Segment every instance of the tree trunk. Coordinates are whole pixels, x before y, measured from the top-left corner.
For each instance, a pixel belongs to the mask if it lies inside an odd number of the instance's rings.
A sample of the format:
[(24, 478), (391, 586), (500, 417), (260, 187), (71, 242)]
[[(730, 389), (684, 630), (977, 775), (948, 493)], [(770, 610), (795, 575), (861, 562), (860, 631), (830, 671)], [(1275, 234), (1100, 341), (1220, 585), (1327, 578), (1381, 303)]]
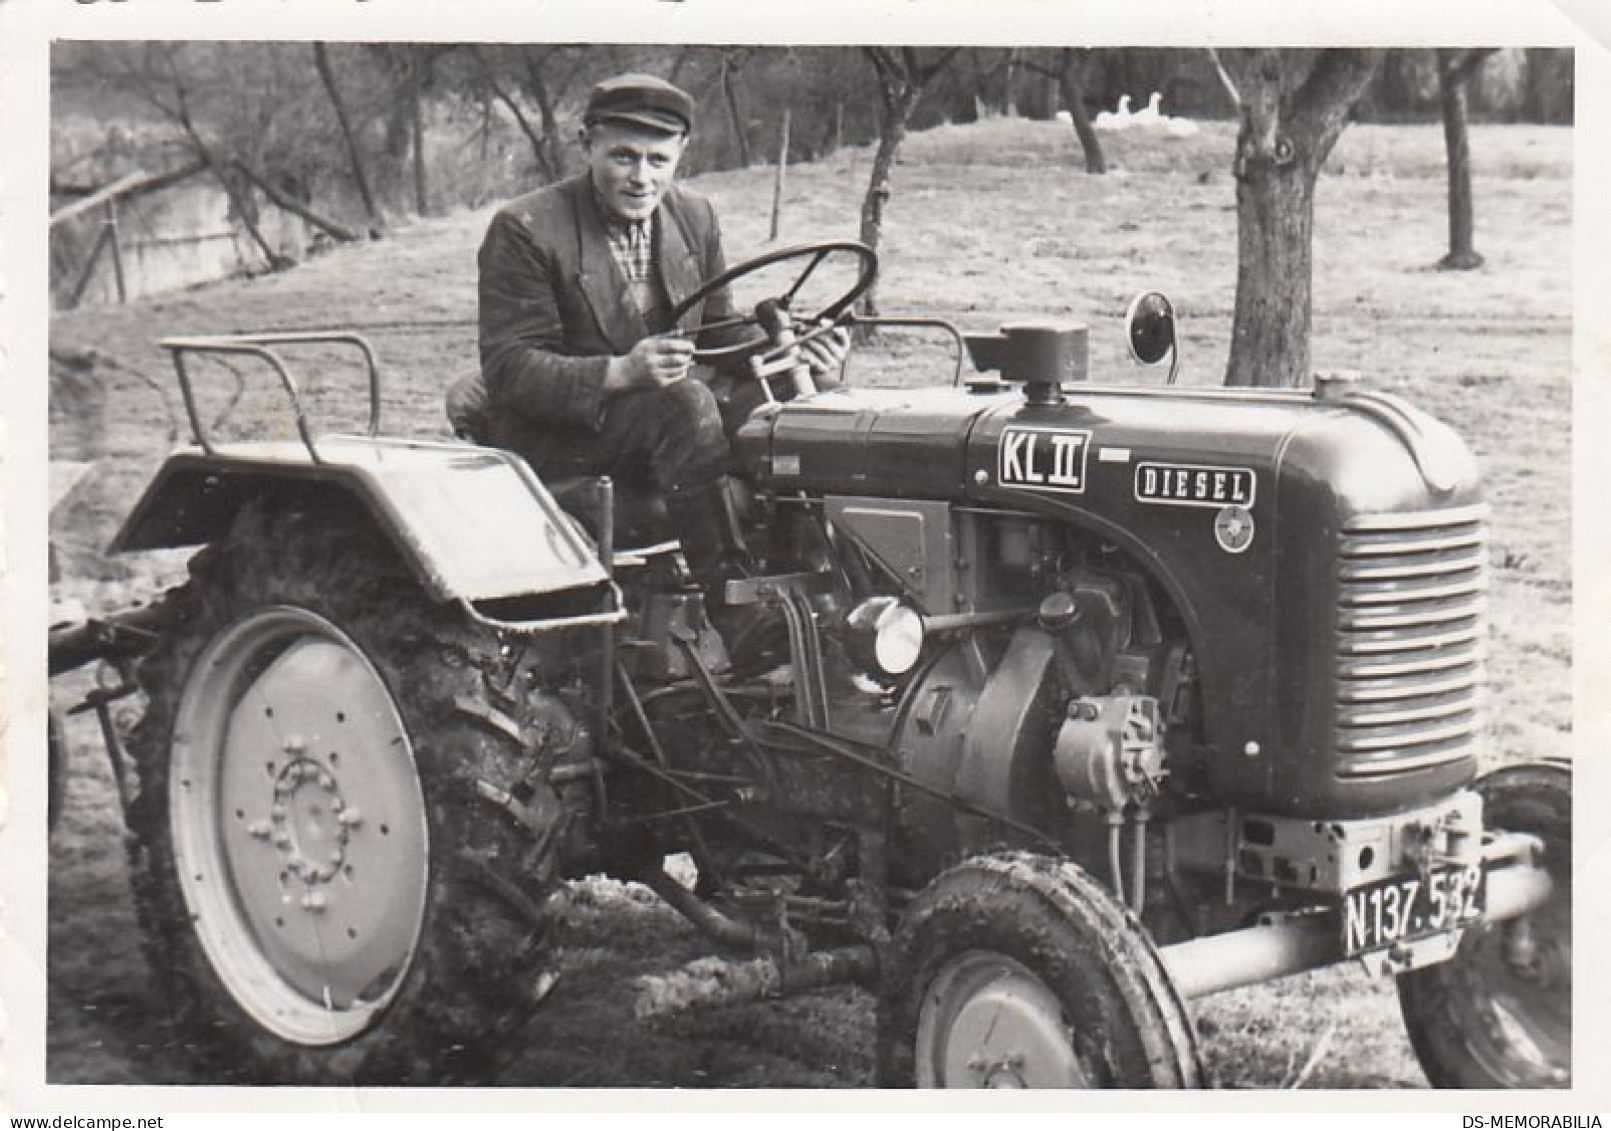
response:
[(741, 166), (746, 168), (751, 165), (751, 152), (740, 104), (735, 75), (739, 67), (724, 55), (720, 68), (720, 79), (733, 133), (738, 146)]
[(413, 180), (417, 214), (423, 217), (429, 215), (430, 207), (425, 151), (425, 125), (423, 77), (419, 72), (421, 64), (415, 61), (416, 71), (409, 88), (411, 123)]
[(1558, 124), (1572, 122), (1572, 51), (1553, 48), (1529, 48), (1525, 51), (1523, 112), (1524, 120), (1537, 124)]
[(312, 226), (322, 231), (338, 242), (356, 242), (358, 238), (356, 233), (293, 199), (275, 187), (263, 173), (253, 169), (244, 162), (237, 162), (236, 167), (246, 179), (261, 191), (270, 202), (285, 211), (297, 216)]
[(354, 181), (371, 224), (376, 228), (383, 224), (368, 183), (362, 157), (346, 108), (328, 61), (326, 44), (316, 42), (313, 46), (315, 64), (338, 120), (344, 141)]
[(545, 148), (545, 138), (531, 124), (518, 102), (498, 81), (494, 70), (484, 51), (478, 48), (474, 52), (474, 57), (481, 72), (482, 78), (491, 94), (509, 110), (531, 149), (534, 163), (546, 181), (551, 182), (556, 179), (548, 165), (548, 155)]
[[(861, 212), (859, 235), (860, 241), (876, 252), (881, 238), (885, 206), (891, 194), (892, 172), (898, 150), (907, 132), (907, 124), (921, 92), (909, 90), (893, 106), (887, 107), (880, 124), (880, 136)], [(870, 316), (878, 315), (876, 280), (861, 299), (861, 313)]]
[[(884, 207), (890, 196), (892, 172), (898, 150), (905, 136), (909, 122), (927, 84), (947, 66), (960, 49), (950, 47), (925, 59), (918, 48), (863, 47), (862, 51), (877, 73), (880, 93), (879, 141), (861, 213), (860, 240), (876, 252), (882, 233)], [(870, 317), (878, 314), (876, 281), (860, 300), (860, 312)]]
[(1315, 168), (1294, 160), (1281, 167), (1272, 162), (1237, 179), (1238, 269), (1230, 364), (1225, 384), (1240, 386), (1300, 387), (1309, 383), (1311, 310), (1313, 201), (1316, 178)]
[(1415, 56), (1413, 51), (1408, 49), (1389, 50), (1384, 60), (1379, 86), (1380, 109), (1389, 120), (1406, 120), (1412, 118), (1420, 108), (1417, 85), (1415, 79)]
[(180, 120), (197, 155), (211, 172), (228, 198), (231, 212), (243, 225), (262, 255), (270, 271), (278, 271), (290, 266), (291, 261), (282, 256), (269, 244), (256, 223), (257, 207), (248, 190), (244, 190), (228, 167), (215, 158), (209, 147), (203, 141), (187, 115)]
[(686, 66), (695, 59), (696, 51), (691, 47), (683, 47), (676, 55), (666, 80), (675, 85), (681, 85), (682, 81), (681, 75)]
[(1303, 387), (1310, 381), (1310, 334), (1312, 311), (1312, 243), (1314, 192), (1318, 173), (1380, 61), (1381, 50), (1260, 50), (1247, 53), (1236, 68), (1234, 87), (1239, 91), (1242, 117), (1235, 158), (1238, 228), (1238, 273), (1231, 347), (1225, 383), (1232, 386)]
[(1439, 49), (1438, 68), (1440, 103), (1447, 159), (1449, 251), (1437, 265), (1444, 270), (1472, 270), (1482, 266), (1484, 259), (1474, 248), (1474, 210), (1469, 147), (1467, 95), (1468, 83), (1481, 63), (1481, 54)]
[(558, 53), (562, 48), (537, 49), (528, 47), (523, 52), (525, 91), (538, 108), (541, 125), (540, 137), (533, 138), (533, 131), (523, 126), (532, 142), (539, 170), (549, 183), (563, 179), (565, 165), (560, 143), (560, 130), (555, 107), (556, 96), (562, 94), (575, 78), (575, 68), (551, 77), (546, 69), (559, 58)]
[(565, 174), (565, 163), (560, 141), (560, 130), (553, 98), (546, 83), (538, 82), (533, 93), (536, 99), (543, 128), (543, 144), (538, 163), (551, 183), (562, 179)]
[(1073, 49), (1064, 49), (1058, 79), (1061, 98), (1071, 117), (1074, 131), (1084, 156), (1086, 172), (1091, 175), (1105, 175), (1106, 165), (1099, 137), (1093, 126), (1084, 97), (1080, 61)]

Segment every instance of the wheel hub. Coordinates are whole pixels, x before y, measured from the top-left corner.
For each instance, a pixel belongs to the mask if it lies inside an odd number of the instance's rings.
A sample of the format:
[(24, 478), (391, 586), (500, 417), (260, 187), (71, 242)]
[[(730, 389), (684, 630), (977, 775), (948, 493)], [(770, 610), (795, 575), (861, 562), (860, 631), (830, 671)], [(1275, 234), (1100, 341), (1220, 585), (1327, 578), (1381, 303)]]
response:
[(1009, 956), (980, 951), (959, 955), (936, 976), (918, 1020), (919, 1086), (1013, 1088), (1090, 1086), (1074, 1047), (1074, 1034), (1056, 995), (1040, 978)]
[(284, 869), (311, 886), (335, 879), (345, 864), (349, 840), (359, 821), (359, 810), (346, 802), (336, 777), (312, 759), (300, 758), (288, 763), (274, 782), (270, 822), (265, 831), (279, 851)]
[(1025, 1060), (1024, 1053), (1013, 1051), (993, 1061), (977, 1055), (969, 1059), (966, 1067), (974, 1077), (979, 1087), (994, 1089), (1027, 1089), (1029, 1085), (1022, 1072)]

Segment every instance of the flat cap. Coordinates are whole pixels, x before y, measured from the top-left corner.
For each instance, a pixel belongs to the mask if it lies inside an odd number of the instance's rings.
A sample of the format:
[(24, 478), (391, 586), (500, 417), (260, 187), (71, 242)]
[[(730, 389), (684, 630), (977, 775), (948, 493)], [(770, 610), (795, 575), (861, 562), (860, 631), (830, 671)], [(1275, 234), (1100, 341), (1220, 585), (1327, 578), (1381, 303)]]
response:
[(690, 96), (677, 86), (651, 75), (630, 73), (606, 79), (592, 89), (584, 116), (584, 124), (590, 125), (607, 120), (623, 121), (664, 133), (686, 133), (690, 131), (693, 117), (693, 102)]

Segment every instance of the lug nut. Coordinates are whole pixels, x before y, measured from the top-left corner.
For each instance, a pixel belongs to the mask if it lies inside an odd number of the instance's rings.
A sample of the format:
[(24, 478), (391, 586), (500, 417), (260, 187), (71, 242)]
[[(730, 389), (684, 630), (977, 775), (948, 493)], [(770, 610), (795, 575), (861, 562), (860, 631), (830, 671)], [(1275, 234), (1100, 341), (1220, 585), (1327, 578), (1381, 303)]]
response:
[(268, 839), (272, 833), (272, 828), (269, 822), (265, 821), (258, 821), (251, 823), (248, 827), (248, 831), (251, 836), (258, 839)]
[(362, 822), (362, 814), (356, 806), (347, 805), (338, 812), (337, 818), (340, 824), (349, 828), (357, 827)]
[(285, 849), (289, 847), (291, 843), (291, 838), (288, 832), (282, 831), (273, 837), (273, 842), (277, 848)]
[[(283, 747), (284, 751), (291, 754), (298, 754), (303, 752), (306, 748), (305, 740), (300, 735), (291, 735), (284, 740)], [(296, 769), (300, 771), (300, 767), (293, 767)]]
[(311, 913), (320, 913), (326, 908), (327, 898), (323, 892), (313, 891), (305, 894), (301, 901), (302, 908)]

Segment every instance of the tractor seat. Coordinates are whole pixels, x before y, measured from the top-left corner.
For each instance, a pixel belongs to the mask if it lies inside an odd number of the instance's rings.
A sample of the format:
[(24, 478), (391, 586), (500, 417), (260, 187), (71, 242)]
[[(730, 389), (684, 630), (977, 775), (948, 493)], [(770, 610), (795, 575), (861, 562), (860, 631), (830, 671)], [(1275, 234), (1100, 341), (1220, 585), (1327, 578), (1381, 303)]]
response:
[[(634, 476), (615, 477), (613, 534), (618, 553), (627, 554), (677, 540), (661, 493), (647, 479)], [(599, 475), (549, 466), (533, 468), (557, 503), (596, 539), (599, 531)], [(463, 441), (493, 447), (487, 414), (486, 391), (479, 372), (474, 372), (454, 382), (447, 391), (445, 409), (454, 434)]]
[[(618, 552), (625, 552), (676, 539), (662, 495), (650, 485), (617, 478), (614, 492), (613, 540)], [(600, 528), (599, 485), (600, 475), (566, 474), (555, 476), (540, 474), (544, 484), (561, 508), (574, 518), (596, 539)]]

